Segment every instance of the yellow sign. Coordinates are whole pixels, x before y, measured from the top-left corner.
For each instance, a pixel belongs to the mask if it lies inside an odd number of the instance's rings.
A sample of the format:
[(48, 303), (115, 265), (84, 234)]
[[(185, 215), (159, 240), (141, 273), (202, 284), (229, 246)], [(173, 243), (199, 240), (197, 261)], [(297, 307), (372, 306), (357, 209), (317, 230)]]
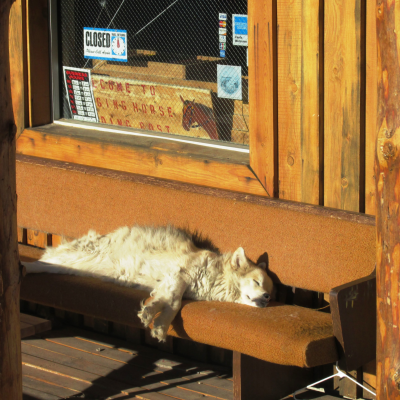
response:
[(218, 139), (216, 124), (211, 94), (211, 90), (195, 88), (191, 88), (137, 80), (115, 78), (104, 75), (98, 75), (92, 74), (92, 80), (93, 92), (100, 123), (103, 123), (159, 132), (206, 138)]

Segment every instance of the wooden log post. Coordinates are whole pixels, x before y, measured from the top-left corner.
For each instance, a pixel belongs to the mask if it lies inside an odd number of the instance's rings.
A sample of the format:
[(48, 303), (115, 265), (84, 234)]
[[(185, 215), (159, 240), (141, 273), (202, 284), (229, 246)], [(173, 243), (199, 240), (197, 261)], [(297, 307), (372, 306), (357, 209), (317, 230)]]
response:
[[(18, 115), (21, 109), (18, 101), (12, 98), (12, 85), (22, 78), (16, 79), (16, 71), (21, 70), (10, 68), (11, 60), (21, 59), (16, 54), (22, 54), (22, 40), (17, 44), (13, 43), (22, 31), (21, 2), (12, 0), (0, 0), (0, 399), (22, 399), (21, 348), (19, 314), (19, 298), (20, 276), (18, 249), (17, 245), (16, 194), (15, 141), (17, 130), (22, 128)], [(16, 85), (15, 93), (22, 96), (22, 92)], [(20, 81), (19, 88), (23, 87)], [(13, 69), (11, 75), (9, 69)]]
[(398, 36), (400, 32), (400, 10), (397, 2), (390, 0), (377, 0), (376, 5), (377, 37), (377, 74), (378, 82), (377, 141), (375, 165), (377, 246), (377, 398), (381, 400), (386, 399), (400, 399), (400, 242), (400, 66), (399, 41)]

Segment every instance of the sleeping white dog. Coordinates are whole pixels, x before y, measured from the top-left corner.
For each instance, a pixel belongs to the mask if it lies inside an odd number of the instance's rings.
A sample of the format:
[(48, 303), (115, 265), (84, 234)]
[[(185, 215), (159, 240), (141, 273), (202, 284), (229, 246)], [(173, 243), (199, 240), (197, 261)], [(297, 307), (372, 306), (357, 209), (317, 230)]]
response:
[(93, 276), (122, 285), (150, 291), (152, 298), (146, 305), (142, 304), (141, 310), (138, 315), (146, 328), (154, 320), (151, 335), (161, 341), (165, 340), (168, 328), (181, 306), (182, 298), (200, 300), (233, 302), (258, 307), (267, 307), (273, 288), (272, 281), (265, 271), (267, 265), (263, 262), (257, 266), (247, 259), (244, 250), (240, 247), (233, 253), (221, 254), (216, 251), (195, 246), (196, 236), (171, 226), (161, 227), (147, 227), (133, 226), (120, 228), (108, 235), (99, 235), (92, 231), (82, 238), (61, 245), (55, 248), (48, 248), (40, 260), (32, 263), (24, 263), (28, 273), (54, 273)]

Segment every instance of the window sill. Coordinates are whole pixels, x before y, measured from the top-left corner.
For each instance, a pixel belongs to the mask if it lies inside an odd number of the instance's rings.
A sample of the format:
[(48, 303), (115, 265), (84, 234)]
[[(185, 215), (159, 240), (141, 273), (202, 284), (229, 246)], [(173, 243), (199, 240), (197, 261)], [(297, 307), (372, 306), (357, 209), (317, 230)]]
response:
[(38, 127), (25, 129), (17, 141), (17, 154), (44, 158), (71, 163), (132, 173), (209, 187), (256, 195), (268, 196), (249, 166), (249, 154), (235, 151), (206, 147), (191, 143), (184, 143), (168, 140), (158, 137), (142, 137), (101, 131), (80, 126), (67, 126), (54, 123)]

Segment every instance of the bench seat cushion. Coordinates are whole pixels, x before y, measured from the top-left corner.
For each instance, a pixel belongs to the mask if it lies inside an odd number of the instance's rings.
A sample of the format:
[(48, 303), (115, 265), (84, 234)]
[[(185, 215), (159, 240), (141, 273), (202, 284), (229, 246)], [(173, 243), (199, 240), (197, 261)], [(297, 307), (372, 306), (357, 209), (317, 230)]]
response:
[[(273, 303), (266, 308), (262, 309), (229, 303), (196, 301), (185, 300), (181, 310), (169, 330), (170, 335), (240, 352), (272, 363), (305, 367), (311, 367), (335, 362), (338, 358), (330, 314), (299, 307)], [(147, 292), (116, 285), (93, 278), (53, 274), (29, 274), (24, 279), (21, 286), (21, 299), (61, 309), (136, 327), (142, 327), (137, 315), (142, 300), (146, 300), (150, 296)]]

